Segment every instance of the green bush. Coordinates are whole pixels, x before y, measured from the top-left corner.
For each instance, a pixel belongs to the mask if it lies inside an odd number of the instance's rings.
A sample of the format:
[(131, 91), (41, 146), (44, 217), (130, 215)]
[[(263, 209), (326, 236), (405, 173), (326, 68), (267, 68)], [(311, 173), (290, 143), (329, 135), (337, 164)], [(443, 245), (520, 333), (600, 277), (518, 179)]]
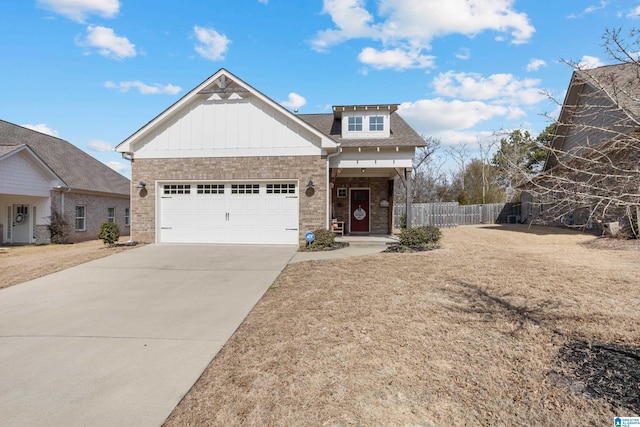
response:
[(406, 229), (407, 227), (407, 215), (408, 214), (404, 213), (401, 215), (400, 222), (400, 228), (402, 229)]
[(399, 237), (401, 245), (409, 247), (428, 247), (437, 244), (441, 238), (441, 233), (439, 228), (431, 225), (422, 226), (411, 228), (402, 229)]
[(330, 248), (335, 245), (335, 234), (331, 231), (324, 229), (319, 229), (312, 232), (315, 234), (315, 239), (309, 246), (313, 249), (321, 249)]
[(113, 246), (118, 240), (120, 236), (120, 230), (118, 224), (110, 222), (106, 222), (101, 225), (100, 230), (98, 237), (99, 239), (103, 240), (104, 244), (109, 246)]

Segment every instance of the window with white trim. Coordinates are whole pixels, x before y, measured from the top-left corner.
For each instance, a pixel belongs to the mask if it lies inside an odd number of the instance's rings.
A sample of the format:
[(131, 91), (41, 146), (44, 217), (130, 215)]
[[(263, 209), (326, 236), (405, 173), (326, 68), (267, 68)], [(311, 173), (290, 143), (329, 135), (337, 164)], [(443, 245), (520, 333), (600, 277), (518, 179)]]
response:
[(107, 217), (107, 222), (114, 223), (115, 221), (115, 207), (110, 207), (106, 209), (108, 210)]
[(275, 184), (266, 184), (266, 190), (267, 194), (295, 194), (295, 184), (285, 184), (277, 183)]
[(78, 231), (86, 231), (86, 210), (85, 206), (79, 205), (75, 207), (75, 230)]
[(231, 194), (259, 194), (259, 184), (232, 184), (231, 187)]
[(369, 131), (383, 131), (384, 129), (384, 117), (382, 116), (370, 116), (369, 119)]
[(170, 185), (164, 185), (163, 188), (163, 194), (190, 194), (191, 185), (189, 184), (172, 184)]
[(197, 194), (224, 194), (224, 184), (198, 184), (197, 187)]
[(129, 208), (125, 208), (125, 226), (130, 226), (130, 210)]
[(363, 117), (361, 116), (349, 116), (348, 119), (348, 131), (351, 132), (358, 131), (362, 131), (363, 129)]

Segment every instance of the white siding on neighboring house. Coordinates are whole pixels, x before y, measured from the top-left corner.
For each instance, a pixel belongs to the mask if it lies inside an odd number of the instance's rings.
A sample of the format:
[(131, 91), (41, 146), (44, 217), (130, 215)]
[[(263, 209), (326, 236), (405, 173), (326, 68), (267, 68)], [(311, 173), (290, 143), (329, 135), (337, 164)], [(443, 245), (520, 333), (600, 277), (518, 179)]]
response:
[(0, 160), (0, 194), (15, 194), (28, 196), (49, 197), (52, 187), (56, 185), (57, 181), (51, 179), (51, 173), (35, 161), (28, 151), (23, 150), (12, 155)]
[(232, 102), (210, 101), (203, 97), (195, 100), (191, 106), (181, 111), (178, 116), (173, 116), (165, 120), (153, 135), (135, 143), (135, 158), (169, 158), (214, 157), (285, 156), (321, 155), (321, 139), (297, 123), (287, 118), (280, 112), (255, 98), (236, 100)]

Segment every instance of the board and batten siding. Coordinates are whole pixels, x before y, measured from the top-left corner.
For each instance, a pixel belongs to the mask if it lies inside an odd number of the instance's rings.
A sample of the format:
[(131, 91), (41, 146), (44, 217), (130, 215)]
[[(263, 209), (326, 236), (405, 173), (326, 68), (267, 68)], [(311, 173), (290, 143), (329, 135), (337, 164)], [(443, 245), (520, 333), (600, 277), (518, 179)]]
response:
[(320, 138), (292, 120), (288, 119), (279, 111), (256, 98), (250, 97), (246, 99), (219, 101), (194, 100), (193, 104), (179, 113), (168, 118), (161, 124), (159, 130), (149, 137), (136, 143), (135, 158), (231, 157), (264, 156), (298, 156), (321, 155)]

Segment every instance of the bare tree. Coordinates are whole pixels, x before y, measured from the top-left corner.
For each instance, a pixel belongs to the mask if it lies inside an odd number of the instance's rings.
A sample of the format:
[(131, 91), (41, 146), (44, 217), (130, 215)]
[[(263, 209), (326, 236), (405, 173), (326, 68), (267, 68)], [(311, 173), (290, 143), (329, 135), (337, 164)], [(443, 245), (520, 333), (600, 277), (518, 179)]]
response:
[[(442, 175), (442, 164), (436, 164), (433, 160), (433, 155), (439, 148), (441, 143), (439, 139), (423, 135), (422, 137), (426, 146), (417, 148), (413, 163), (411, 178), (412, 199), (418, 202), (429, 201), (430, 195), (435, 192), (435, 187)], [(403, 202), (406, 198), (406, 180), (404, 176), (397, 174), (401, 185), (396, 187), (395, 195), (395, 199)]]
[(631, 31), (628, 38), (622, 37), (620, 30), (607, 30), (603, 37), (605, 49), (619, 64), (586, 70), (579, 62), (565, 61), (574, 70), (552, 143), (547, 147), (548, 152), (543, 174), (528, 180), (523, 200), (529, 204), (528, 213), (532, 220), (563, 224), (576, 227), (592, 227), (618, 221), (621, 225), (637, 235), (637, 222), (640, 211), (640, 64), (637, 53), (640, 49), (640, 33), (636, 30)]

